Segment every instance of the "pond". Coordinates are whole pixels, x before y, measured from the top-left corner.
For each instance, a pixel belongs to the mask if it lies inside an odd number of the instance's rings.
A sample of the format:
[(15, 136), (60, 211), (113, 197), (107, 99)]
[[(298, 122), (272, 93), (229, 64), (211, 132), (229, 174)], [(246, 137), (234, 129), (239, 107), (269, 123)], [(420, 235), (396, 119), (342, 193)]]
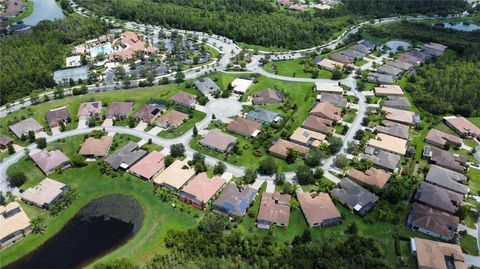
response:
[(48, 20), (61, 19), (65, 17), (61, 8), (57, 4), (54, 0), (32, 0), (34, 5), (34, 9), (32, 14), (23, 20), (24, 24), (33, 26), (37, 25), (40, 21), (44, 20)]
[(471, 32), (472, 31), (480, 30), (480, 26), (474, 24), (464, 23), (463, 22), (452, 24), (454, 23), (450, 23), (444, 22), (446, 23), (438, 23), (433, 25), (438, 26), (456, 30), (461, 31)]
[(139, 230), (142, 224), (144, 215), (142, 207), (135, 199), (121, 195), (109, 195), (94, 200), (81, 209), (63, 228), (62, 230), (37, 249), (19, 260), (6, 267), (6, 269), (29, 268), (41, 269), (62, 268), (81, 268), (112, 251), (124, 244)]

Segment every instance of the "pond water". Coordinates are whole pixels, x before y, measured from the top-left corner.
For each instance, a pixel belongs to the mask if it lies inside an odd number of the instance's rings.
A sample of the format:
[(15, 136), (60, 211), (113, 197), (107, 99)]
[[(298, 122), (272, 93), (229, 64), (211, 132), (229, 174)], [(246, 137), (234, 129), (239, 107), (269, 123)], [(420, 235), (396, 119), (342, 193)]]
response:
[(457, 30), (460, 31), (464, 31), (469, 32), (473, 31), (480, 30), (480, 26), (473, 24), (466, 24), (462, 22), (460, 23), (454, 23), (456, 24), (449, 23), (445, 22), (447, 23), (434, 24), (434, 25)]
[(142, 207), (135, 199), (121, 195), (109, 195), (94, 200), (80, 210), (75, 217), (66, 224), (62, 230), (37, 249), (31, 253), (10, 265), (5, 269), (30, 268), (41, 269), (64, 268), (81, 268), (87, 265), (124, 244), (140, 229), (143, 221), (143, 211)]
[(34, 4), (34, 9), (32, 14), (23, 20), (24, 24), (33, 26), (37, 25), (40, 21), (45, 20), (49, 20), (60, 19), (65, 17), (61, 8), (57, 4), (54, 0), (32, 0)]

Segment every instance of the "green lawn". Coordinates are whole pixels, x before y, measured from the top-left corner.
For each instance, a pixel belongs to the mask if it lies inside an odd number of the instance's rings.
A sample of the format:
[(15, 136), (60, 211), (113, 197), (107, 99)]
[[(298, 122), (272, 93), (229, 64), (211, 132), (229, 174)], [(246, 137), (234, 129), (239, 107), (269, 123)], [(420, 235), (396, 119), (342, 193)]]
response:
[(477, 193), (480, 191), (480, 170), (473, 168), (469, 168), (467, 175), (469, 179), (469, 185), (471, 189), (471, 192), (476, 194)]
[(473, 148), (479, 145), (476, 141), (475, 143), (475, 140), (471, 139), (464, 139), (464, 144)]
[(249, 44), (248, 44), (241, 42), (237, 42), (238, 46), (243, 49), (249, 49), (261, 51), (276, 52), (282, 52), (287, 51), (287, 49), (274, 47), (267, 47), (259, 45)]
[(469, 254), (474, 256), (478, 256), (479, 255), (479, 251), (477, 246), (477, 242), (476, 238), (468, 234), (467, 234), (460, 239), (460, 244), (462, 248), (463, 251)]
[(469, 211), (467, 211), (466, 216), (464, 220), (466, 226), (473, 229), (476, 229), (477, 220), (473, 214)]
[(188, 131), (193, 128), (194, 124), (204, 119), (206, 115), (205, 113), (198, 111), (194, 110), (192, 114), (192, 117), (175, 129), (171, 130), (167, 130), (161, 131), (158, 135), (159, 137), (166, 138), (173, 138), (178, 137), (184, 134)]
[(342, 117), (342, 120), (345, 122), (352, 123), (356, 116), (358, 110), (354, 109), (349, 109), (346, 114)]
[(45, 176), (41, 170), (37, 167), (29, 157), (24, 157), (21, 159), (16, 163), (10, 166), (7, 171), (7, 175), (11, 175), (15, 172), (22, 172), (26, 175), (27, 179), (27, 180), (20, 188), (24, 190), (28, 188), (36, 185), (42, 180), (46, 177)]
[(366, 64), (367, 63), (369, 62), (363, 59), (362, 59), (360, 60), (355, 61), (354, 65), (360, 67)]
[(442, 121), (435, 126), (434, 127), (435, 129), (454, 135), (458, 135), (455, 132)]
[[(290, 59), (292, 60), (271, 61), (264, 65), (263, 67), (267, 72), (276, 74), (284, 76), (304, 78), (312, 78), (312, 73), (304, 72), (304, 66), (302, 63), (303, 59)], [(319, 69), (319, 73), (318, 78), (323, 78), (328, 79), (332, 77), (332, 72), (323, 69)]]
[(468, 118), (468, 120), (478, 127), (480, 128), (480, 117), (472, 117)]

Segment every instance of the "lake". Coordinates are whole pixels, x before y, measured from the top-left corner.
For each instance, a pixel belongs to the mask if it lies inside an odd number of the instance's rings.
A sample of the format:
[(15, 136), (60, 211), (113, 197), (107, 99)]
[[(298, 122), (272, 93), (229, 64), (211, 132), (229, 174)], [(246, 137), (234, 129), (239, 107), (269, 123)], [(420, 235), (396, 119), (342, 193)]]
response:
[(54, 0), (32, 0), (34, 4), (34, 9), (32, 14), (23, 20), (24, 24), (33, 26), (37, 25), (40, 21), (45, 20), (49, 20), (60, 19), (65, 17), (61, 8), (57, 4)]
[(444, 22), (446, 23), (438, 23), (433, 25), (438, 26), (456, 30), (461, 31), (471, 32), (472, 31), (480, 30), (480, 26), (473, 24), (466, 24), (462, 22), (460, 23), (450, 23)]
[(144, 215), (142, 206), (134, 199), (123, 195), (109, 195), (94, 200), (82, 208), (62, 229), (62, 230), (34, 251), (6, 267), (6, 269), (34, 268), (39, 269), (70, 268), (82, 268), (126, 243), (140, 228), (142, 224)]

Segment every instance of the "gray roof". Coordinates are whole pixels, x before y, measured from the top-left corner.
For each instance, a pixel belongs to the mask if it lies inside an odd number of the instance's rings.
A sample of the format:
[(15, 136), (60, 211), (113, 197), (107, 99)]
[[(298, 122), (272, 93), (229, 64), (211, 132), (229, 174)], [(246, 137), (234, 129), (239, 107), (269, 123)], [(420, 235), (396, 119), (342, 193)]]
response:
[(397, 168), (400, 162), (401, 156), (396, 154), (390, 153), (383, 150), (378, 149), (371, 147), (368, 146), (365, 150), (364, 154), (362, 155), (362, 159), (366, 159), (371, 160), (374, 164), (377, 167), (393, 171)]
[(382, 74), (373, 72), (369, 74), (368, 78), (367, 78), (369, 82), (377, 82), (383, 84), (394, 84), (395, 80), (395, 76), (390, 75), (386, 74)]
[(401, 124), (386, 120), (384, 120), (381, 125), (378, 125), (375, 129), (380, 133), (382, 133), (394, 136), (400, 138), (404, 139), (408, 139), (409, 133), (409, 126)]
[(366, 53), (363, 53), (359, 51), (352, 49), (348, 49), (344, 51), (343, 50), (342, 55), (349, 57), (349, 58), (358, 59), (364, 58), (366, 55)]
[(376, 43), (370, 40), (364, 40), (366, 39), (359, 41), (358, 40), (357, 44), (362, 45), (372, 50), (375, 49), (376, 45)]
[(385, 64), (388, 66), (391, 66), (405, 71), (410, 69), (413, 68), (413, 64), (403, 61), (399, 59), (393, 61), (391, 61)]
[(275, 121), (281, 120), (282, 119), (279, 114), (279, 113), (273, 111), (257, 108), (255, 108), (255, 109), (249, 112), (246, 116), (247, 119), (249, 119), (268, 124), (270, 124)]
[(370, 51), (371, 49), (361, 44), (358, 44), (351, 46), (350, 49), (361, 52), (362, 54), (366, 54), (370, 53)]
[(71, 118), (68, 110), (65, 106), (60, 108), (54, 109), (47, 112), (45, 116), (47, 122), (50, 127), (54, 127), (58, 125), (61, 122), (67, 121)]
[(204, 94), (213, 93), (220, 90), (219, 86), (213, 81), (209, 78), (208, 77), (206, 78), (202, 78), (198, 80), (197, 79), (194, 83), (197, 89), (199, 90)]
[(344, 107), (346, 106), (348, 102), (343, 96), (339, 94), (327, 93), (322, 93), (321, 96), (320, 101), (323, 102), (327, 102), (340, 107)]
[(460, 172), (464, 172), (465, 168), (464, 164), (469, 160), (466, 156), (455, 154), (445, 150), (437, 148), (438, 147), (431, 147), (431, 156), (430, 158), (431, 162), (443, 167)]
[(415, 195), (415, 199), (420, 202), (432, 207), (436, 208), (449, 213), (455, 214), (458, 210), (458, 206), (463, 202), (463, 195), (443, 188), (426, 182), (422, 182)]
[(105, 158), (105, 162), (109, 163), (111, 167), (115, 170), (119, 169), (123, 164), (129, 167), (135, 163), (145, 155), (148, 153), (144, 150), (138, 149), (138, 144), (130, 141), (129, 143), (124, 146), (116, 152)]
[[(363, 215), (370, 210), (379, 198), (374, 194), (359, 185), (348, 178), (343, 178), (339, 183), (340, 188), (333, 189), (331, 194), (335, 197), (341, 202), (346, 205), (351, 209), (356, 210), (359, 214)], [(359, 204), (362, 208), (357, 208)]]
[(468, 178), (465, 175), (436, 165), (431, 165), (430, 169), (426, 176), (425, 181), (429, 182), (447, 189), (454, 191), (458, 193), (465, 194), (469, 191), (469, 186), (459, 183), (459, 181), (464, 181)]
[(391, 75), (397, 77), (402, 73), (403, 73), (403, 70), (387, 65), (381, 65), (377, 70), (378, 73), (381, 73)]
[(238, 216), (243, 216), (246, 212), (250, 204), (254, 200), (257, 190), (252, 188), (248, 186), (240, 190), (234, 183), (229, 183), (227, 185), (214, 203), (213, 208), (220, 211), (231, 215)]
[(29, 118), (9, 126), (9, 129), (19, 138), (21, 138), (23, 134), (24, 135), (28, 135), (29, 131), (33, 131), (35, 132), (43, 129), (43, 126), (36, 121), (36, 120), (32, 118)]
[(14, 141), (10, 138), (6, 136), (0, 134), (0, 145), (5, 146), (13, 142)]
[(406, 110), (410, 110), (411, 106), (411, 105), (407, 97), (399, 96), (388, 96), (385, 101), (383, 105), (384, 106), (393, 108), (397, 108)]

